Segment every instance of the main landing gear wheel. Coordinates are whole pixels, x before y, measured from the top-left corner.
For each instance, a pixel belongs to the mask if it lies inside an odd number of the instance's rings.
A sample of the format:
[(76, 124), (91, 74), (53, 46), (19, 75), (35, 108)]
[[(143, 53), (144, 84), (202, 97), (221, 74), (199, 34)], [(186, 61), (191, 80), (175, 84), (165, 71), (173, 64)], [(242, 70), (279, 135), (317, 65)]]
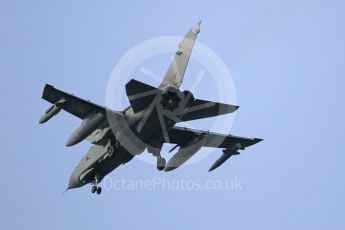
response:
[(157, 160), (157, 168), (160, 172), (161, 171), (165, 168), (166, 164), (166, 159), (162, 157), (158, 157)]
[(92, 185), (91, 192), (93, 193), (97, 193), (98, 195), (101, 194), (102, 190), (102, 188), (100, 187), (98, 187), (94, 185), (93, 187)]
[(98, 190), (97, 187), (98, 186), (92, 186), (91, 191), (93, 193), (94, 193)]

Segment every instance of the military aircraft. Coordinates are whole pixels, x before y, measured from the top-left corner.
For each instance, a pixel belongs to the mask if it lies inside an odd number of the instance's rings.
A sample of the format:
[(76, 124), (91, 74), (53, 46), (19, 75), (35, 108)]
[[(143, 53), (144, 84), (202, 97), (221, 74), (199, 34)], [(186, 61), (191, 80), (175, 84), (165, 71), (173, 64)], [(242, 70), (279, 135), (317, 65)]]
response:
[[(182, 91), (179, 89), (197, 36), (200, 31), (200, 22), (190, 29), (181, 42), (164, 78), (158, 88), (133, 79), (128, 82), (125, 86), (126, 93), (131, 105), (122, 111), (114, 111), (60, 90), (48, 84), (44, 88), (42, 98), (53, 104), (43, 115), (39, 121), (41, 125), (63, 110), (81, 119), (81, 125), (72, 134), (67, 141), (66, 146), (73, 146), (85, 139), (90, 141), (93, 145), (75, 168), (70, 177), (67, 190), (91, 184), (91, 192), (100, 194), (102, 189), (99, 185), (103, 178), (117, 167), (130, 161), (135, 156), (142, 153), (146, 150), (157, 158), (157, 169), (167, 172), (176, 169), (189, 159), (203, 147), (223, 148), (223, 153), (220, 157), (211, 167), (209, 171), (216, 169), (233, 155), (238, 155), (240, 151), (263, 140), (256, 138), (247, 138), (230, 135), (226, 135), (176, 126), (176, 123), (217, 116), (234, 112), (238, 109), (238, 106), (214, 102), (195, 98), (192, 93), (186, 90)], [(172, 152), (179, 147), (178, 151), (167, 162), (161, 155), (161, 150), (164, 143), (175, 144), (175, 147), (168, 152)]]

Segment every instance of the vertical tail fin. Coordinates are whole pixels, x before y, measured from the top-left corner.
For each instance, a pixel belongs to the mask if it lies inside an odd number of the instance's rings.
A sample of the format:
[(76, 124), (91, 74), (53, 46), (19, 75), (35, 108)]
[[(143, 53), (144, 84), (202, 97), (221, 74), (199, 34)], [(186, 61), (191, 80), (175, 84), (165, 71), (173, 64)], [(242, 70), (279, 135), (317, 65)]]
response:
[(141, 111), (151, 104), (156, 95), (161, 92), (161, 90), (136, 80), (132, 79), (126, 85), (126, 93), (129, 100), (134, 113), (140, 112)]
[(171, 63), (166, 73), (164, 78), (159, 87), (161, 89), (168, 87), (166, 86), (175, 85), (173, 86), (178, 87), (181, 85), (191, 54), (197, 36), (200, 31), (200, 29), (201, 21), (188, 31), (184, 38), (179, 45), (179, 46), (174, 58)]

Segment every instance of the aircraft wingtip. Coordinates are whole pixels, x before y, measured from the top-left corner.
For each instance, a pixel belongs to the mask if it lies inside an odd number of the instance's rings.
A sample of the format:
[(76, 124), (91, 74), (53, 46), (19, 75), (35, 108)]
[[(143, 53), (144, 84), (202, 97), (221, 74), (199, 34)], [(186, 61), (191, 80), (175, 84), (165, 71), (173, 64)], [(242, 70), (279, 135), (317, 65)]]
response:
[(263, 141), (265, 139), (258, 138), (254, 138), (257, 143)]

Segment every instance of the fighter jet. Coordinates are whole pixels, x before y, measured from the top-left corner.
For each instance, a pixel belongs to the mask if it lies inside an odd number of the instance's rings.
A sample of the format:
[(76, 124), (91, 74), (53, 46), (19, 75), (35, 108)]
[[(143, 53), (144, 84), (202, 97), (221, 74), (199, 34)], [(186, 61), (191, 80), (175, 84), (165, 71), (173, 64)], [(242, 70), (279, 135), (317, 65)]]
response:
[[(75, 145), (84, 140), (90, 141), (92, 146), (82, 159), (71, 174), (67, 190), (91, 184), (91, 193), (101, 194), (102, 189), (99, 184), (105, 176), (121, 165), (125, 164), (146, 150), (157, 158), (157, 169), (167, 172), (176, 169), (198, 152), (203, 147), (212, 147), (222, 149), (222, 155), (211, 167), (209, 171), (216, 169), (232, 156), (240, 154), (238, 150), (242, 150), (263, 140), (262, 139), (241, 137), (228, 134), (222, 134), (176, 126), (177, 123), (212, 117), (232, 113), (237, 110), (238, 106), (214, 102), (195, 98), (191, 91), (179, 90), (197, 36), (200, 31), (200, 22), (190, 29), (179, 45), (175, 55), (160, 85), (155, 87), (133, 79), (128, 82), (125, 86), (126, 93), (129, 100), (130, 106), (122, 111), (115, 111), (83, 99), (58, 89), (48, 84), (44, 88), (42, 98), (52, 104), (39, 120), (40, 124), (44, 123), (63, 110), (77, 117), (82, 120), (80, 127), (75, 130), (68, 139), (66, 145), (67, 147)], [(166, 143), (175, 145), (169, 152), (179, 149), (167, 162), (161, 155), (162, 146)]]

